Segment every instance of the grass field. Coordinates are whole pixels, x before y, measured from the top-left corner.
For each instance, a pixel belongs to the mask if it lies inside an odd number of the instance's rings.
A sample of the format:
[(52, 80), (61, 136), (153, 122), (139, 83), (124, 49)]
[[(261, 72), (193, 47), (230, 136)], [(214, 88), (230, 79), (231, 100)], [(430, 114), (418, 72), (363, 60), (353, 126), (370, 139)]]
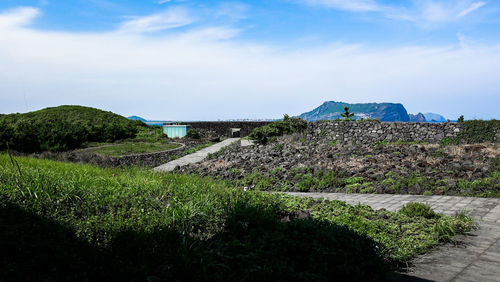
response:
[[(278, 280), (327, 280), (342, 279), (370, 281), (385, 278), (388, 272), (406, 263), (417, 254), (424, 252), (441, 242), (451, 240), (454, 234), (468, 231), (473, 223), (464, 215), (450, 217), (425, 213), (375, 211), (367, 206), (351, 206), (339, 201), (324, 201), (236, 189), (229, 183), (189, 175), (161, 174), (138, 168), (104, 169), (89, 165), (80, 165), (28, 158), (11, 158), (5, 154), (0, 156), (0, 276), (7, 280), (96, 280), (100, 279), (127, 280)], [(301, 213), (311, 214), (304, 219), (294, 220), (294, 216)]]
[(116, 144), (105, 146), (100, 147), (93, 149), (88, 149), (88, 150), (98, 154), (107, 156), (116, 157), (124, 156), (134, 154), (149, 153), (156, 152), (165, 151), (177, 148), (182, 145), (175, 143), (162, 143), (154, 142), (156, 143), (136, 142), (126, 142), (121, 144)]

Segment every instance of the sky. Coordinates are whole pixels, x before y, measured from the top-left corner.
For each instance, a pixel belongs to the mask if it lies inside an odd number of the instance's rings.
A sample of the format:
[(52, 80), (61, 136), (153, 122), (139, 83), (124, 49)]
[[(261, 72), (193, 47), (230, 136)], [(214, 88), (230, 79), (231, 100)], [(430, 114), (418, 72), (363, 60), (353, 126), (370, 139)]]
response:
[(260, 1), (130, 0), (0, 0), (0, 113), (26, 112), (59, 105), (84, 105), (114, 112), (125, 116), (136, 115), (149, 119), (166, 120), (200, 120), (278, 118), (284, 114), (297, 115), (311, 110), (326, 101), (339, 101), (352, 103), (379, 102), (403, 103), (409, 113), (428, 112), (439, 113), (452, 120), (463, 114), (466, 119), (500, 119), (500, 0), (264, 0)]

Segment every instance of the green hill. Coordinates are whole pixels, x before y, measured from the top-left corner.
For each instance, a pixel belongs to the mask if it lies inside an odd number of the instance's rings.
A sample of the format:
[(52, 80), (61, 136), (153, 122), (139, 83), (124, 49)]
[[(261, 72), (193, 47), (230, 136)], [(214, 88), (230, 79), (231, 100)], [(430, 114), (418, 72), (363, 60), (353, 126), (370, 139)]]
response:
[(112, 142), (117, 140), (135, 137), (137, 130), (137, 126), (139, 122), (130, 120), (114, 113), (88, 107), (78, 106), (58, 106), (21, 114), (10, 114), (0, 116), (0, 150), (5, 150), (9, 146), (11, 149), (22, 152), (36, 152), (48, 150), (53, 151), (61, 151), (73, 149), (80, 147), (85, 142)]
[(342, 118), (341, 115), (344, 111), (344, 107), (349, 107), (349, 111), (355, 114), (354, 119), (358, 119), (362, 118), (369, 119), (377, 119), (381, 121), (402, 121), (406, 122), (410, 120), (408, 113), (402, 104), (396, 103), (364, 103), (352, 104), (340, 102), (329, 101), (324, 103), (320, 106), (309, 112), (304, 113), (298, 116), (308, 121), (327, 120)]

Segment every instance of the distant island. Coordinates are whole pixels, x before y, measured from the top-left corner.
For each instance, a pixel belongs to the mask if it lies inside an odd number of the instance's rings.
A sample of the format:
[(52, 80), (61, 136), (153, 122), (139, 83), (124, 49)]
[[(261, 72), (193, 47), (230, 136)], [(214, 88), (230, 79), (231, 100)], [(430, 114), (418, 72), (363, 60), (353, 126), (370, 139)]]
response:
[(350, 112), (354, 113), (353, 119), (357, 120), (362, 119), (375, 119), (389, 122), (393, 121), (406, 122), (446, 122), (447, 120), (441, 115), (433, 113), (427, 113), (409, 114), (403, 105), (399, 103), (347, 103), (343, 102), (327, 101), (318, 107), (308, 112), (299, 115), (298, 117), (308, 121), (328, 120), (341, 119), (345, 107), (349, 107)]

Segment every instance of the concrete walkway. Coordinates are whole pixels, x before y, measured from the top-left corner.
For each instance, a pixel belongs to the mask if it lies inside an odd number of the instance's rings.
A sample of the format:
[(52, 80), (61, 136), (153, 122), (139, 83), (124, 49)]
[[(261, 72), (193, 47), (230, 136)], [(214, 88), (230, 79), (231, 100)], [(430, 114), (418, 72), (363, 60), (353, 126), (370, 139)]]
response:
[(241, 138), (230, 138), (223, 141), (206, 148), (200, 150), (191, 154), (187, 155), (175, 160), (169, 162), (160, 166), (154, 168), (154, 171), (161, 172), (169, 172), (174, 170), (177, 166), (181, 167), (190, 164), (196, 163), (201, 161), (206, 158), (208, 154), (212, 154), (217, 152), (224, 147), (229, 145), (234, 142), (238, 141)]
[(448, 215), (452, 215), (463, 210), (469, 211), (471, 216), (475, 219), (479, 226), (478, 230), (472, 232), (466, 236), (459, 237), (461, 243), (456, 246), (449, 244), (444, 245), (431, 252), (416, 258), (408, 272), (401, 276), (401, 281), (500, 281), (500, 199), (463, 197), (439, 196), (399, 195), (375, 194), (351, 194), (329, 193), (286, 193), (292, 195), (345, 201), (350, 204), (365, 204), (370, 206), (374, 209), (384, 208), (391, 211), (396, 211), (409, 202), (419, 202), (428, 204), (436, 211)]

